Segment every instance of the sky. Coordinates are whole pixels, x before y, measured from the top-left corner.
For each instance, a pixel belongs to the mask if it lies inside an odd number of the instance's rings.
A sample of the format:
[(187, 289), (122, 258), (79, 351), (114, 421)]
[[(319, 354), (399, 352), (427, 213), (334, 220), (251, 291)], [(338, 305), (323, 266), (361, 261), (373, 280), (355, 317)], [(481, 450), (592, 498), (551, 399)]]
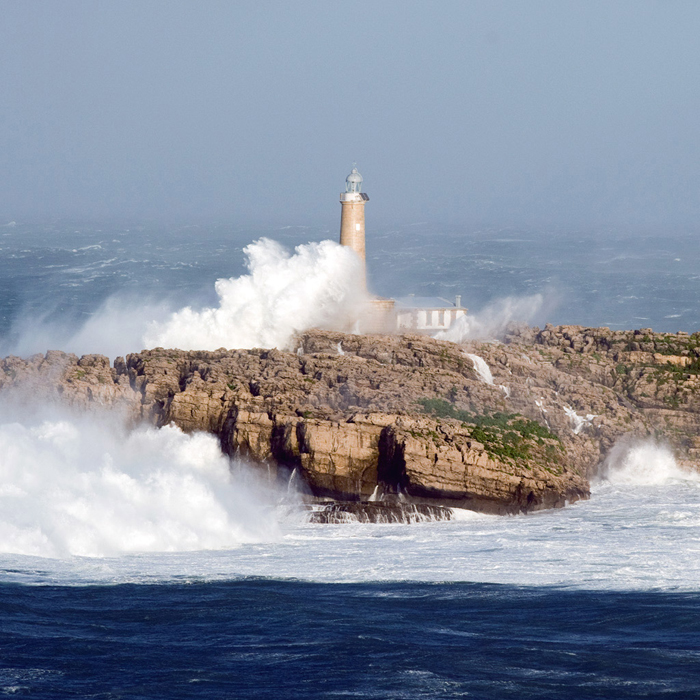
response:
[(338, 224), (338, 195), (354, 160), (364, 176), (375, 222), (480, 222), (494, 224), (666, 227), (693, 225), (700, 215), (700, 4), (695, 0), (540, 1), (392, 0), (370, 3), (299, 0), (295, 2), (262, 1), (97, 0), (0, 0), (0, 218), (13, 221), (34, 217), (217, 219), (238, 222), (283, 222), (295, 225)]

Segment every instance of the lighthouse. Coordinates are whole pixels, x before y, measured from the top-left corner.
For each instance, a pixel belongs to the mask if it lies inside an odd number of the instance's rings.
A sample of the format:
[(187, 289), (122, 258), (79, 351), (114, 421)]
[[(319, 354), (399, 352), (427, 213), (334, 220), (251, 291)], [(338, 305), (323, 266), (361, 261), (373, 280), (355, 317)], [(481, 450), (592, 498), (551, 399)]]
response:
[(364, 207), (369, 198), (362, 190), (363, 177), (354, 166), (346, 179), (345, 192), (340, 194), (341, 211), (340, 244), (351, 248), (359, 257), (362, 263), (362, 291), (366, 299), (361, 317), (354, 328), (364, 333), (384, 333), (405, 332), (428, 334), (447, 330), (460, 317), (466, 315), (467, 311), (461, 304), (461, 296), (456, 296), (455, 303), (440, 297), (416, 297), (412, 295), (399, 300), (384, 298), (368, 293), (366, 279), (365, 222)]
[(362, 190), (363, 177), (354, 166), (351, 172), (347, 177), (345, 191), (340, 194), (341, 211), (340, 244), (348, 247), (355, 251), (362, 261), (364, 279), (365, 259), (365, 218), (364, 211), (365, 205), (369, 198)]
[[(362, 190), (363, 178), (355, 166), (346, 179), (345, 192), (340, 194), (341, 211), (340, 244), (351, 248), (361, 260), (362, 266), (362, 293), (367, 294), (366, 274), (365, 233), (365, 205), (369, 198)], [(394, 313), (394, 300), (381, 298), (370, 294), (366, 300), (363, 312), (358, 327), (361, 332), (390, 332), (394, 330), (396, 325)]]

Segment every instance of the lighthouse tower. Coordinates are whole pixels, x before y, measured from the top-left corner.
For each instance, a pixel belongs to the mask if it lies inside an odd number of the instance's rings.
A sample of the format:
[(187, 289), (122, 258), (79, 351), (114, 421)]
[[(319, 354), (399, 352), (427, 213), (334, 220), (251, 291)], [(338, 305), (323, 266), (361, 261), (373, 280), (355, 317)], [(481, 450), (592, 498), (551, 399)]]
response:
[(362, 261), (364, 271), (365, 259), (365, 224), (364, 207), (369, 198), (367, 194), (362, 192), (363, 177), (354, 166), (351, 172), (347, 177), (345, 192), (340, 194), (341, 210), (340, 244), (349, 247), (356, 252)]
[[(347, 177), (345, 192), (340, 194), (341, 210), (340, 244), (352, 248), (362, 261), (362, 280), (363, 292), (367, 292), (365, 260), (365, 220), (364, 211), (365, 205), (369, 198), (362, 190), (363, 177), (354, 166), (351, 172)], [(396, 322), (394, 310), (394, 300), (381, 298), (373, 295), (369, 295), (358, 326), (360, 332), (393, 332), (396, 328)]]

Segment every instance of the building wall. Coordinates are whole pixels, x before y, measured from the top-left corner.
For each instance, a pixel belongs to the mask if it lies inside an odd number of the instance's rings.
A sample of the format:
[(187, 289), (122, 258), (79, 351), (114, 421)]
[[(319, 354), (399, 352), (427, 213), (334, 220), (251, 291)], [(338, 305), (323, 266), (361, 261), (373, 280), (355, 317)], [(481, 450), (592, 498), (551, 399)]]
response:
[(435, 331), (448, 329), (456, 319), (466, 314), (466, 309), (462, 308), (434, 308), (430, 309), (414, 308), (404, 308), (396, 310), (396, 327), (400, 330)]
[(394, 304), (394, 299), (375, 298), (368, 301), (360, 326), (360, 332), (367, 333), (392, 333), (396, 328), (396, 324)]

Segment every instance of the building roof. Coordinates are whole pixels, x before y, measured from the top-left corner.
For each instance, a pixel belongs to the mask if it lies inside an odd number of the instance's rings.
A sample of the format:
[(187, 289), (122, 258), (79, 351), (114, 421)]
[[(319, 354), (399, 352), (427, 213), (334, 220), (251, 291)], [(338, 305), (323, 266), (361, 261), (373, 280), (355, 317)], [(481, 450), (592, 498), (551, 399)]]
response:
[(397, 298), (395, 306), (400, 309), (420, 308), (423, 309), (434, 309), (455, 308), (455, 302), (450, 301), (441, 297), (421, 297), (410, 295), (405, 297)]

